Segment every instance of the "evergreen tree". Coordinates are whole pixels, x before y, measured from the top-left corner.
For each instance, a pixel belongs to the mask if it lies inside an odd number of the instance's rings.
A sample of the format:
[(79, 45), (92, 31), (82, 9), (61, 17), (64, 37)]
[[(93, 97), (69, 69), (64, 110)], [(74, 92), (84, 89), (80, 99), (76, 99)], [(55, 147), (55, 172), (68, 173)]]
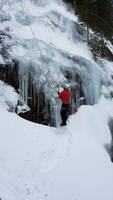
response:
[(102, 34), (108, 39), (112, 41), (113, 31), (113, 0), (64, 0), (65, 2), (70, 3), (71, 3), (75, 11), (79, 17), (81, 21), (83, 21), (87, 26), (91, 28), (95, 31)]
[(104, 39), (102, 35), (98, 33), (95, 34), (91, 37), (89, 42), (89, 46), (92, 52), (95, 59), (95, 60), (99, 60), (97, 59), (101, 57), (103, 58), (110, 59), (108, 60), (113, 61), (113, 55), (109, 48), (108, 48), (107, 44)]
[[(90, 48), (93, 54), (95, 59), (98, 59), (98, 57), (103, 57), (107, 58), (112, 61), (113, 61), (113, 57), (112, 53), (107, 46), (106, 41), (105, 43), (104, 37), (112, 42), (113, 45), (113, 0), (63, 0), (67, 3), (71, 4), (76, 13), (79, 17), (80, 21), (84, 23), (85, 26), (86, 24), (87, 30), (87, 41)], [(89, 36), (89, 28), (91, 28), (94, 32), (94, 34)]]

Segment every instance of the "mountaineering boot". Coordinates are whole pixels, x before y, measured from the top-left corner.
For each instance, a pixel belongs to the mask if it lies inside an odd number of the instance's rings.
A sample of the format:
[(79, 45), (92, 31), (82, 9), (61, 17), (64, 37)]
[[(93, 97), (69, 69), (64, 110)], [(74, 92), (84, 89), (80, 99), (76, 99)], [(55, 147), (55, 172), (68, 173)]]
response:
[(64, 123), (59, 124), (62, 126), (66, 126), (68, 124)]

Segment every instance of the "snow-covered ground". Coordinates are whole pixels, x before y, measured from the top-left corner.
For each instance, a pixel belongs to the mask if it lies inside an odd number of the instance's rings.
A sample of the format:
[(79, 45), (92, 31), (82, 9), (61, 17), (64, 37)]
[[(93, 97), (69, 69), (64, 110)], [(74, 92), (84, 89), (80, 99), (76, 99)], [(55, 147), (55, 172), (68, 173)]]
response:
[[(76, 114), (70, 116), (67, 127), (59, 128), (53, 128), (33, 123), (21, 118), (14, 113), (8, 112), (5, 107), (0, 106), (0, 196), (2, 200), (52, 200), (113, 200), (113, 165), (105, 149), (105, 145), (110, 143), (111, 139), (110, 131), (108, 125), (109, 120), (113, 115), (111, 111), (113, 107), (113, 100), (107, 100), (102, 96), (98, 104), (91, 106), (81, 106)], [(12, 97), (12, 104), (14, 101)]]

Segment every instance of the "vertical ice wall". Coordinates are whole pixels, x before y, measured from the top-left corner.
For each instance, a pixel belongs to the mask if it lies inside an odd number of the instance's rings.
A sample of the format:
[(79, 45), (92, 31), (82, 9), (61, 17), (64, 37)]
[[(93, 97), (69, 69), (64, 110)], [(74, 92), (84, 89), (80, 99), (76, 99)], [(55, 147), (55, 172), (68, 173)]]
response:
[[(19, 61), (19, 81), (20, 93), (25, 102), (28, 103), (31, 97), (29, 96), (31, 93), (36, 95), (37, 100), (34, 99), (36, 105), (37, 102), (37, 116), (39, 112), (40, 106), (44, 106), (44, 110), (43, 112), (47, 114), (48, 110), (52, 113), (54, 119), (58, 118), (56, 114), (59, 112), (59, 106), (57, 107), (58, 103), (60, 105), (56, 96), (55, 90), (57, 85), (61, 85), (66, 82), (69, 82), (70, 86), (72, 89), (74, 98), (73, 99), (73, 103), (75, 100), (76, 87), (79, 91), (81, 86), (76, 86), (75, 76), (78, 75), (80, 76), (82, 88), (84, 91), (87, 103), (92, 104), (96, 103), (99, 97), (100, 93), (101, 77), (98, 65), (94, 61), (86, 43), (86, 30), (77, 23), (77, 19), (74, 14), (69, 12), (61, 0), (53, 0), (55, 1), (47, 0), (32, 0), (22, 1), (22, 5), (19, 0), (17, 1), (9, 0), (10, 6), (6, 5), (5, 2), (2, 9), (11, 15), (9, 21), (3, 23), (2, 27), (6, 28), (8, 26), (10, 27), (12, 38), (11, 42), (12, 48), (11, 56)], [(69, 73), (72, 74), (72, 78), (68, 79), (65, 75), (66, 70), (69, 70)], [(37, 98), (43, 94), (44, 98), (42, 98), (43, 105), (41, 105), (41, 98)], [(29, 80), (32, 80), (31, 88), (29, 90)], [(35, 94), (37, 89), (37, 95)], [(49, 106), (45, 104), (49, 104)]]

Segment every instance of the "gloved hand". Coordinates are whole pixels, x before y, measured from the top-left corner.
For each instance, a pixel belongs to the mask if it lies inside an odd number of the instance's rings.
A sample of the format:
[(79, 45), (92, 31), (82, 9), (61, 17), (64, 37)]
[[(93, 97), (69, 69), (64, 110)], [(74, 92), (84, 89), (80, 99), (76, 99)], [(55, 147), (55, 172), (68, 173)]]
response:
[(56, 88), (56, 92), (58, 93), (59, 92), (59, 88), (57, 86)]

